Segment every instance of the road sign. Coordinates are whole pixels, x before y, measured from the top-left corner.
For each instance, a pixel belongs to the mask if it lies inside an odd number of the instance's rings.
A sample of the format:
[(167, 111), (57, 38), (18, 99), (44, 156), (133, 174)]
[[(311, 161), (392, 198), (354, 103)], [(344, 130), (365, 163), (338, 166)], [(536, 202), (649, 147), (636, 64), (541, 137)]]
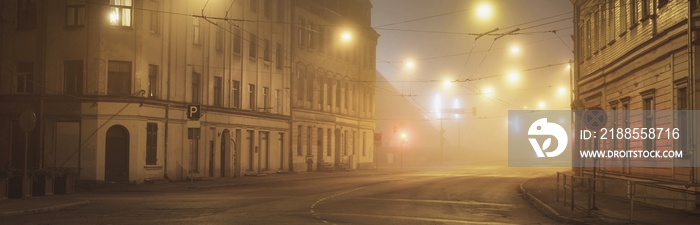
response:
[(191, 120), (199, 120), (201, 116), (201, 110), (200, 105), (188, 105), (187, 108), (187, 118)]
[(606, 126), (607, 120), (607, 114), (602, 108), (598, 107), (588, 108), (583, 114), (583, 117), (584, 125), (588, 128), (592, 130), (599, 130), (604, 127)]
[(31, 132), (35, 127), (37, 118), (35, 113), (30, 110), (27, 110), (20, 115), (19, 124), (21, 129), (26, 132)]

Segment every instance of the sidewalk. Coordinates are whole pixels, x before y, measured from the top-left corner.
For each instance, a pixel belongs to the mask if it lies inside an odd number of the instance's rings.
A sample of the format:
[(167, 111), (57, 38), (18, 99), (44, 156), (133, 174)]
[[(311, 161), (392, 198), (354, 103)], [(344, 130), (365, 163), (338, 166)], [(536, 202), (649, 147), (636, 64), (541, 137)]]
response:
[(677, 210), (654, 206), (638, 202), (634, 202), (634, 216), (630, 223), (630, 204), (629, 199), (618, 197), (603, 195), (596, 195), (596, 207), (599, 209), (591, 211), (592, 216), (587, 216), (588, 198), (587, 193), (582, 190), (576, 190), (574, 194), (575, 198), (575, 210), (571, 211), (570, 199), (570, 195), (567, 196), (567, 201), (566, 206), (563, 200), (563, 196), (560, 189), (560, 201), (556, 200), (557, 192), (556, 187), (557, 183), (555, 174), (550, 176), (535, 178), (524, 182), (519, 186), (526, 198), (530, 199), (536, 207), (549, 216), (560, 221), (575, 224), (698, 224), (700, 220), (700, 215), (681, 210)]
[(38, 196), (25, 199), (10, 199), (0, 200), (0, 218), (7, 216), (26, 215), (66, 209), (89, 205), (91, 196), (111, 193), (138, 192), (186, 192), (200, 190), (241, 186), (255, 184), (314, 179), (320, 179), (330, 177), (363, 176), (370, 174), (381, 174), (396, 173), (401, 171), (390, 168), (385, 169), (375, 170), (342, 171), (281, 174), (272, 174), (265, 176), (249, 176), (230, 178), (206, 178), (201, 180), (189, 181), (182, 181), (153, 184), (105, 184), (89, 187), (79, 187), (76, 193), (68, 195)]

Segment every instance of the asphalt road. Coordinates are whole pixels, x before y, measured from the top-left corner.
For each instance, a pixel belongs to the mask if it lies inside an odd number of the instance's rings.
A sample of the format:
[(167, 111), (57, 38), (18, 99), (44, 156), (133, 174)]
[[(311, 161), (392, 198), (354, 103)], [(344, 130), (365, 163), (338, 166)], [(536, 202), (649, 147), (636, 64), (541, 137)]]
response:
[[(66, 210), (33, 215), (6, 217), (0, 218), (0, 224), (559, 224), (540, 213), (526, 200), (518, 194), (518, 185), (529, 178), (553, 174), (553, 169), (518, 169), (495, 167), (479, 167), (473, 166), (437, 169), (411, 168), (412, 172), (338, 172), (312, 176), (290, 175), (275, 175), (255, 181), (255, 177), (240, 185), (222, 180), (222, 185), (203, 188), (178, 188), (188, 184), (168, 184), (160, 186), (139, 188), (113, 188), (103, 191), (77, 194), (75, 199), (92, 201), (89, 205)], [(211, 181), (207, 184), (216, 184), (220, 181)]]

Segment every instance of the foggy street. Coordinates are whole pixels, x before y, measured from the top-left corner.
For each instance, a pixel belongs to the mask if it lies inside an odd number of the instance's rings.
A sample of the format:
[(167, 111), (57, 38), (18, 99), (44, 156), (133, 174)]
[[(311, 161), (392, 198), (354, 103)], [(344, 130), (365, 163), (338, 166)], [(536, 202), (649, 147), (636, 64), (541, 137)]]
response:
[[(471, 166), (444, 168), (423, 168), (407, 167), (403, 173), (396, 169), (390, 170), (300, 174), (211, 180), (191, 184), (184, 182), (139, 186), (137, 190), (128, 191), (129, 186), (118, 191), (98, 190), (77, 194), (76, 198), (90, 200), (90, 204), (66, 210), (33, 215), (6, 217), (2, 218), (3, 224), (166, 224), (191, 224), (195, 223), (218, 224), (434, 224), (553, 224), (557, 222), (544, 216), (517, 192), (520, 183), (531, 178), (551, 174), (554, 169), (513, 169), (490, 166)], [(223, 185), (205, 188), (203, 184), (249, 181), (242, 185)]]

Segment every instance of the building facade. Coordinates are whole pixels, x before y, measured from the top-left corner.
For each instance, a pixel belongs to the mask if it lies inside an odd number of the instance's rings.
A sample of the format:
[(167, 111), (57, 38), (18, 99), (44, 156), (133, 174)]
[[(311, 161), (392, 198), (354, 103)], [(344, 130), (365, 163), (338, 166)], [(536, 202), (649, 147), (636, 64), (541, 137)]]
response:
[[(689, 114), (680, 113), (664, 116), (655, 112), (666, 110), (695, 110), (699, 104), (697, 92), (693, 91), (698, 81), (697, 74), (698, 63), (697, 34), (700, 12), (697, 1), (641, 0), (571, 0), (574, 6), (575, 56), (573, 78), (575, 93), (572, 110), (581, 110), (599, 107), (608, 111), (608, 127), (625, 128), (654, 126), (663, 127), (673, 127), (681, 129), (680, 138), (673, 140), (581, 140), (578, 136), (574, 144), (575, 150), (592, 149), (672, 149), (683, 150), (684, 158), (661, 159), (657, 162), (658, 167), (633, 167), (629, 161), (615, 162), (623, 159), (602, 159), (597, 161), (581, 158), (575, 152), (574, 159), (583, 167), (575, 167), (574, 171), (579, 175), (588, 176), (595, 174), (599, 177), (618, 181), (602, 181), (597, 183), (596, 190), (629, 197), (630, 190), (628, 181), (641, 182), (655, 182), (655, 184), (638, 186), (637, 194), (641, 193), (650, 198), (666, 198), (666, 200), (643, 200), (652, 203), (680, 209), (695, 210), (699, 202), (697, 167), (698, 155), (693, 153), (696, 138)], [(634, 110), (644, 111), (640, 114), (629, 113)], [(614, 164), (623, 166), (605, 166)]]
[(292, 93), (293, 123), (291, 129), (296, 133), (293, 138), (294, 160), (294, 169), (310, 171), (329, 169), (356, 169), (361, 167), (368, 168), (373, 165), (373, 138), (375, 126), (374, 115), (375, 52), (378, 36), (375, 30), (371, 28), (371, 5), (369, 1), (298, 1), (293, 13), (295, 33), (292, 46), (293, 72)]
[[(308, 31), (297, 29), (295, 14), (312, 1), (254, 0), (235, 1), (115, 0), (86, 1), (82, 0), (51, 1), (41, 0), (13, 0), (0, 3), (1, 30), (0, 45), (0, 109), (0, 143), (7, 147), (0, 148), (0, 166), (24, 167), (25, 134), (18, 118), (24, 111), (33, 111), (37, 118), (36, 127), (29, 133), (27, 166), (31, 169), (43, 167), (60, 167), (79, 168), (81, 180), (104, 182), (126, 182), (139, 183), (152, 179), (184, 180), (193, 177), (230, 177), (306, 169), (295, 165), (305, 163), (306, 158), (296, 156), (297, 129), (293, 121), (294, 110), (303, 108), (293, 105), (294, 76), (308, 76), (297, 71), (299, 48), (295, 43), (297, 34)], [(198, 124), (191, 123), (186, 113), (189, 105), (200, 105), (202, 114)], [(328, 117), (360, 121), (360, 117), (329, 111)], [(368, 1), (352, 1), (351, 5), (358, 5), (357, 10), (371, 10)], [(323, 65), (319, 58), (304, 59), (305, 65)], [(194, 126), (200, 129), (199, 135), (192, 135), (187, 129)], [(354, 21), (336, 13), (339, 19), (328, 22)], [(373, 57), (377, 39), (368, 49)], [(372, 124), (364, 131), (372, 133)], [(333, 28), (337, 24), (324, 24)], [(342, 66), (350, 63), (338, 61)]]

